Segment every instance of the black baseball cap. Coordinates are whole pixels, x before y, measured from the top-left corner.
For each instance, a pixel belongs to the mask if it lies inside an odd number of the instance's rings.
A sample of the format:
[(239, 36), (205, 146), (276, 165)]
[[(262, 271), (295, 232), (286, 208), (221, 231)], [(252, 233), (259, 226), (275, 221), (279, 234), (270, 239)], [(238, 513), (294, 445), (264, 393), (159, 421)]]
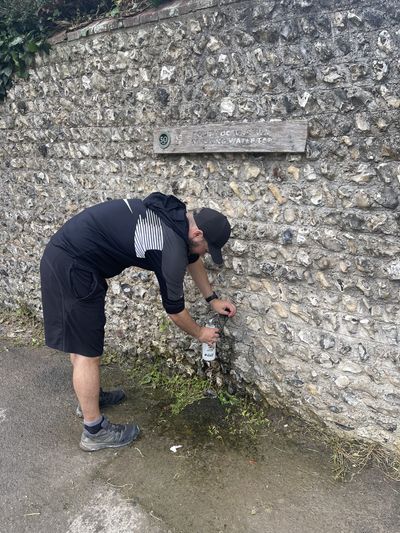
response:
[(231, 231), (231, 227), (226, 217), (222, 213), (210, 208), (203, 208), (193, 215), (196, 224), (203, 232), (204, 237), (208, 244), (208, 250), (215, 264), (222, 264), (223, 261), (221, 249), (229, 239)]

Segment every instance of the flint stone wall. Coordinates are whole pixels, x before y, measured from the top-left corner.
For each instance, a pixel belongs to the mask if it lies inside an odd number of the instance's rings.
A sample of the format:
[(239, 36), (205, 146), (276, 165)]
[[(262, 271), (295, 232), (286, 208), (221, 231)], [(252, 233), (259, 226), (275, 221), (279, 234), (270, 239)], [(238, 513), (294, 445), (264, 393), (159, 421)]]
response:
[[(400, 450), (399, 408), (400, 404), (399, 301), (400, 262), (399, 221), (399, 42), (400, 38), (398, 1), (306, 0), (229, 1), (193, 0), (124, 20), (111, 20), (56, 37), (50, 56), (39, 59), (28, 81), (19, 80), (0, 109), (0, 163), (3, 212), (1, 231), (1, 299), (9, 307), (25, 301), (40, 312), (38, 269), (41, 253), (49, 237), (65, 220), (85, 207), (110, 198), (144, 196), (155, 190), (178, 195), (192, 207), (206, 205), (223, 210), (233, 222), (233, 236), (226, 250), (226, 268), (210, 270), (216, 291), (238, 303), (238, 316), (229, 323), (221, 351), (222, 364), (213, 370), (213, 378), (252, 387), (273, 403), (291, 406), (304, 417), (313, 417), (350, 436), (370, 439)], [(132, 269), (109, 281), (107, 345), (144, 352), (155, 348), (184, 370), (200, 371), (200, 346), (167, 322), (153, 274)], [(153, 155), (151, 134), (156, 127), (273, 119), (303, 119), (309, 122), (309, 137), (305, 155), (259, 154)], [(188, 281), (187, 298), (192, 315), (205, 322), (209, 310)]]

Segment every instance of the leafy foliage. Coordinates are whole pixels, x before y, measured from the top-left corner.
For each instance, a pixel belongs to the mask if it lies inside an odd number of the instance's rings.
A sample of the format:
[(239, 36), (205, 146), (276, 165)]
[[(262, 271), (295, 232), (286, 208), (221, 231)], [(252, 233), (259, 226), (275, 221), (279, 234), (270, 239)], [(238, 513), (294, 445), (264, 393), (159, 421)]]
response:
[(41, 8), (44, 3), (44, 0), (0, 0), (0, 31), (5, 31), (16, 34), (24, 34), (33, 31), (39, 33), (43, 30), (39, 13)]
[(10, 87), (12, 83), (12, 76), (15, 74), (21, 78), (28, 78), (28, 69), (34, 59), (35, 54), (40, 51), (49, 52), (49, 45), (43, 36), (30, 32), (26, 34), (9, 33), (5, 31), (0, 31), (0, 100), (4, 99), (7, 91)]
[(26, 0), (0, 0), (0, 101), (4, 100), (7, 91), (10, 87), (12, 83), (12, 78), (14, 74), (22, 78), (28, 77), (28, 68), (33, 62), (35, 54), (40, 51), (49, 52), (49, 47), (40, 20), (39, 13), (43, 0), (36, 0), (30, 2)]

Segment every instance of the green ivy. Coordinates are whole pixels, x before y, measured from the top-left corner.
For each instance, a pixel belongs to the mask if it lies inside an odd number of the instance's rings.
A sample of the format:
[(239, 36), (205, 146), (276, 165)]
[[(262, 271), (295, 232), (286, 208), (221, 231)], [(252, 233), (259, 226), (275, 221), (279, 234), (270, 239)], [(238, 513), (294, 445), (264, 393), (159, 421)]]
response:
[(43, 25), (39, 14), (45, 0), (0, 0), (0, 101), (4, 100), (8, 89), (12, 86), (12, 77), (28, 78), (28, 68), (33, 64), (35, 54), (42, 51), (49, 52), (49, 46), (45, 41), (47, 33)]
[(29, 68), (34, 61), (34, 57), (37, 52), (49, 52), (50, 46), (44, 37), (32, 31), (25, 34), (12, 33), (5, 30), (0, 30), (0, 101), (4, 100), (8, 90), (12, 84), (12, 76), (16, 75), (21, 78), (27, 78)]

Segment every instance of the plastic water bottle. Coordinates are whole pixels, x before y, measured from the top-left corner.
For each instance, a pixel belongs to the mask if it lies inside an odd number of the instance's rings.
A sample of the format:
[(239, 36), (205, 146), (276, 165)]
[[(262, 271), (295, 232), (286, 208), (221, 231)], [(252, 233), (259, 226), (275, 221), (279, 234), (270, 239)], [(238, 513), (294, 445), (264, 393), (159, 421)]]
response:
[[(216, 342), (211, 345), (207, 343), (202, 343), (202, 359), (205, 361), (210, 362), (216, 359)], [(206, 326), (214, 328), (215, 326), (213, 320), (214, 319), (210, 319)]]

